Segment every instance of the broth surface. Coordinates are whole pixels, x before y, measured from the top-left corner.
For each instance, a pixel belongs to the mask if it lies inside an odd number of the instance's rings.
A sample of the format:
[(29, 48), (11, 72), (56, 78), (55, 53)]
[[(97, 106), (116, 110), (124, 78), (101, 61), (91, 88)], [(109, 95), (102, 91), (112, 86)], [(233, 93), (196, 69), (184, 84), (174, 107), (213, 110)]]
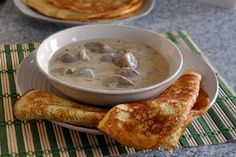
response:
[(149, 86), (162, 81), (168, 77), (169, 67), (167, 60), (163, 56), (150, 46), (135, 42), (111, 39), (101, 40), (97, 40), (78, 42), (68, 45), (58, 50), (51, 58), (49, 62), (49, 73), (54, 77), (69, 84), (81, 87), (104, 90), (114, 90), (135, 89)]

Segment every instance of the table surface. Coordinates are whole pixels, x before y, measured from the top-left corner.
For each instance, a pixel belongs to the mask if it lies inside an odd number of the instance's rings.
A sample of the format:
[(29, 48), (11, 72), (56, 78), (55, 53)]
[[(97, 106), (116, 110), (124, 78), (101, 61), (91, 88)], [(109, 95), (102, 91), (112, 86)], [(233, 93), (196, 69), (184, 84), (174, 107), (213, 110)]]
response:
[[(202, 3), (198, 0), (159, 0), (156, 4), (154, 10), (147, 16), (131, 21), (123, 22), (122, 24), (137, 26), (158, 32), (163, 32), (181, 30), (187, 31), (195, 42), (208, 58), (219, 72), (225, 79), (235, 92), (236, 90), (236, 41), (236, 9), (226, 9), (208, 5)], [(50, 35), (60, 30), (74, 26), (75, 25), (50, 23), (33, 19), (22, 14), (13, 4), (12, 0), (9, 0), (4, 3), (0, 2), (0, 44), (20, 43), (37, 42), (41, 41)], [(176, 149), (171, 155), (164, 151), (153, 151), (145, 154), (141, 153), (130, 156), (211, 156), (236, 156), (236, 141), (224, 144), (198, 147)]]

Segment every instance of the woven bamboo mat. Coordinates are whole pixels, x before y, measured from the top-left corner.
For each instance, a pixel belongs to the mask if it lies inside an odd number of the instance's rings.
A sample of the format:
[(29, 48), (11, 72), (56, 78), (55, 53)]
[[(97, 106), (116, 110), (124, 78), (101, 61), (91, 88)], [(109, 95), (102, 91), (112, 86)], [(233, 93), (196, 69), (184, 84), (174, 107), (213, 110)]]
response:
[[(82, 133), (55, 125), (48, 121), (19, 121), (14, 119), (12, 109), (13, 104), (19, 96), (16, 89), (15, 80), (16, 71), (21, 61), (32, 51), (39, 46), (39, 43), (30, 43), (27, 44), (0, 45), (0, 156), (81, 156), (99, 156), (110, 155), (131, 154), (140, 151), (133, 148), (128, 148), (116, 142), (105, 136)], [(234, 93), (229, 88), (223, 79), (216, 72), (219, 82), (219, 96), (211, 109), (204, 115), (198, 118), (191, 123), (179, 141), (179, 147), (199, 146), (203, 145), (218, 144), (228, 142), (236, 139), (236, 98)], [(167, 32), (169, 33), (163, 34), (174, 42), (191, 50), (190, 52), (196, 53), (201, 56), (207, 61), (203, 54), (185, 32)]]

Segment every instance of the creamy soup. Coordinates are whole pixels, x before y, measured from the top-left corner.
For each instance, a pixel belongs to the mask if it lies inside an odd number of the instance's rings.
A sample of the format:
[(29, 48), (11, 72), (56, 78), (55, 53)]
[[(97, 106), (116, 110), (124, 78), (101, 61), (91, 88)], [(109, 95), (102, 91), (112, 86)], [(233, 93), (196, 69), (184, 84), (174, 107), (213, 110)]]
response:
[(106, 90), (114, 90), (135, 89), (149, 86), (157, 83), (167, 78), (169, 70), (169, 66), (167, 60), (163, 56), (150, 46), (135, 42), (111, 39), (107, 40), (97, 40), (78, 42), (66, 46), (57, 51), (51, 58), (49, 64), (49, 71), (52, 76), (60, 80), (72, 85), (87, 88)]

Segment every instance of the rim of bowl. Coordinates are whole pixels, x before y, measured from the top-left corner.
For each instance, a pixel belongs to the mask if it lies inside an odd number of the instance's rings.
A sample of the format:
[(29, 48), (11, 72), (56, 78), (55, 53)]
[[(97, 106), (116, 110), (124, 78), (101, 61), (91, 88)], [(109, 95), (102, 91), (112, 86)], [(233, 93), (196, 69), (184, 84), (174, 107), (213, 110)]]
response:
[(105, 24), (104, 24), (94, 24), (90, 25), (76, 26), (74, 27), (65, 29), (57, 32), (51, 35), (45, 39), (43, 40), (38, 49), (40, 48), (40, 46), (50, 38), (63, 32), (70, 30), (78, 29), (78, 28), (82, 29), (84, 27), (90, 27), (103, 26), (118, 27), (122, 27), (131, 29), (135, 29), (138, 31), (144, 31), (152, 33), (162, 38), (168, 42), (173, 46), (174, 46), (177, 51), (176, 51), (180, 57), (180, 63), (178, 68), (173, 74), (162, 81), (146, 87), (133, 89), (112, 90), (108, 90), (96, 89), (74, 86), (65, 82), (59, 80), (54, 77), (48, 73), (44, 71), (44, 70), (40, 65), (37, 58), (39, 52), (37, 49), (36, 54), (36, 64), (39, 69), (46, 77), (55, 82), (61, 85), (78, 90), (86, 92), (102, 94), (109, 94), (107, 95), (116, 94), (129, 94), (142, 92), (151, 90), (152, 89), (159, 87), (167, 83), (173, 79), (178, 75), (182, 68), (183, 62), (183, 57), (181, 52), (177, 46), (170, 40), (167, 39), (159, 34), (159, 33), (138, 27), (126, 25)]

